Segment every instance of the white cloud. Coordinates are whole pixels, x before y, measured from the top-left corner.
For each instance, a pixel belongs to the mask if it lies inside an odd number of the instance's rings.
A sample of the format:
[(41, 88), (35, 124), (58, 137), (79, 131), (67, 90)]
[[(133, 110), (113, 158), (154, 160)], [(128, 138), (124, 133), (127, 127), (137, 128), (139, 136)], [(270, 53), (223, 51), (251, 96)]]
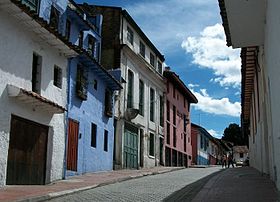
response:
[(221, 86), (225, 86), (240, 87), (241, 75), (240, 70), (241, 66), (240, 51), (239, 49), (234, 49), (226, 46), (226, 41), (223, 26), (217, 23), (213, 26), (209, 26), (204, 28), (204, 29), (200, 34), (200, 36), (192, 37), (188, 37), (183, 41), (181, 45), (186, 51), (188, 53), (192, 54), (193, 58), (193, 63), (200, 66), (201, 68), (205, 68), (212, 69), (216, 77), (210, 81), (219, 83)]
[(216, 99), (208, 95), (207, 90), (205, 89), (200, 89), (200, 92), (195, 92), (193, 89), (192, 91), (198, 100), (198, 103), (193, 105), (195, 109), (201, 110), (201, 111), (213, 114), (220, 115), (225, 115), (235, 117), (239, 117), (240, 115), (241, 110), (241, 106), (240, 102), (233, 102), (235, 103), (230, 102), (229, 98), (226, 98)]
[(215, 23), (220, 20), (217, 2), (212, 0), (154, 0), (152, 1), (145, 0), (141, 1), (136, 1), (135, 3), (131, 3), (126, 6), (127, 11), (129, 12), (141, 28), (158, 48), (166, 54), (175, 51), (179, 48), (182, 41), (188, 36), (195, 35), (207, 25)]
[(196, 84), (189, 83), (188, 86), (189, 88), (200, 87), (198, 86), (200, 85)]
[(206, 131), (210, 132), (208, 133), (210, 134), (214, 137), (217, 138), (221, 138), (222, 136), (222, 134), (221, 134), (216, 131), (212, 129)]

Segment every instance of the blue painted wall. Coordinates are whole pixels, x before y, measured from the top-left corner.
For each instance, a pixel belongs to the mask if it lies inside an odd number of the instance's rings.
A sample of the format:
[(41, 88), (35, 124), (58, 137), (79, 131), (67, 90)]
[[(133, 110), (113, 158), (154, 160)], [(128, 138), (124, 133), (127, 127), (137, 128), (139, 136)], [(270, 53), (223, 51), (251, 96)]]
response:
[[(80, 99), (76, 94), (76, 85), (77, 65), (82, 63), (78, 57), (69, 60), (69, 69), (68, 92), (68, 117), (79, 122), (79, 132), (78, 149), (77, 172), (67, 170), (66, 175), (72, 175), (90, 172), (112, 170), (113, 166), (113, 155), (114, 133), (113, 118), (110, 118), (104, 114), (105, 108), (104, 104), (106, 88), (109, 88), (105, 79), (100, 78), (93, 69), (93, 65), (98, 65), (93, 63), (92, 66), (84, 67), (87, 73), (88, 85), (87, 100)], [(71, 27), (70, 40), (73, 44), (78, 45), (78, 37), (81, 30), (81, 25), (78, 18), (71, 22)], [(88, 42), (88, 36), (91, 35), (100, 43), (101, 39), (98, 33), (93, 30), (84, 31), (83, 48), (87, 50)], [(96, 148), (91, 147), (91, 124), (93, 123), (97, 125), (97, 139)], [(104, 151), (104, 130), (108, 130), (108, 151)], [(97, 89), (95, 91), (93, 81), (97, 80)], [(94, 53), (94, 58), (99, 54)], [(103, 18), (97, 18), (101, 20)]]

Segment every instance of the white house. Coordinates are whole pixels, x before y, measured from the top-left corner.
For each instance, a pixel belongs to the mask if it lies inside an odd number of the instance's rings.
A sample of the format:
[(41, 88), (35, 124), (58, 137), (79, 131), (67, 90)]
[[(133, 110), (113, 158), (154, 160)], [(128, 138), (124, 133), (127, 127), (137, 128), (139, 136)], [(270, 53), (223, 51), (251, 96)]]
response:
[(71, 49), (71, 45), (66, 43), (54, 28), (50, 27), (39, 14), (34, 15), (34, 11), (37, 13), (45, 13), (51, 10), (50, 6), (56, 6), (58, 9), (64, 2), (59, 0), (52, 4), (46, 4), (48, 0), (41, 0), (41, 8), (36, 0), (31, 6), (30, 1), (19, 1), (1, 0), (0, 5), (0, 115), (0, 185), (11, 184), (44, 184), (63, 178), (63, 165), (65, 146), (65, 126), (64, 121), (66, 101), (67, 69), (67, 58), (76, 55), (76, 52)]
[(162, 158), (163, 146), (163, 108), (165, 84), (162, 76), (164, 57), (153, 44), (144, 33), (128, 13), (127, 11), (119, 7), (91, 6), (84, 4), (84, 8), (90, 13), (94, 15), (97, 13), (103, 15), (102, 39), (102, 57), (101, 62), (104, 67), (108, 69), (113, 69), (120, 68), (123, 81), (123, 89), (117, 96), (115, 116), (115, 150), (114, 152), (115, 168), (128, 168), (151, 167), (159, 165), (160, 161), (163, 162)]
[(241, 120), (243, 135), (248, 135), (249, 139), (249, 147), (250, 165), (262, 172), (269, 175), (271, 179), (275, 181), (276, 185), (280, 190), (280, 152), (279, 148), (280, 144), (280, 137), (279, 133), (280, 129), (280, 125), (278, 120), (280, 115), (280, 98), (279, 91), (280, 59), (279, 55), (280, 49), (279, 42), (280, 26), (279, 22), (280, 16), (279, 12), (280, 6), (280, 2), (272, 0), (257, 0), (253, 1), (231, 0), (219, 0), (219, 2), (223, 24), (227, 38), (227, 45), (236, 48), (242, 48), (241, 54), (242, 62), (242, 91), (241, 95), (242, 107), (242, 113)]

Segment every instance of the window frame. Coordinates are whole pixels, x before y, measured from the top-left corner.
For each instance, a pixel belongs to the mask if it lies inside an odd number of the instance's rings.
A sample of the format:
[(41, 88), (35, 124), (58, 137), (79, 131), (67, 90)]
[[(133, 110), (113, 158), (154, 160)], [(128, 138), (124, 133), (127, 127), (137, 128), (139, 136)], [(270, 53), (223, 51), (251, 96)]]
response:
[(154, 68), (155, 66), (155, 56), (151, 51), (150, 53), (150, 63)]
[(108, 152), (108, 130), (104, 129), (104, 139), (103, 150), (106, 152)]
[(54, 70), (53, 81), (53, 85), (57, 87), (58, 88), (62, 89), (62, 68), (58, 67), (60, 66), (54, 65)]
[(134, 41), (134, 34), (132, 29), (128, 26), (127, 27), (127, 40), (133, 47)]
[(150, 121), (154, 122), (155, 120), (155, 116), (154, 118), (155, 114), (155, 90), (152, 88), (150, 88)]
[(96, 148), (97, 146), (97, 125), (95, 123), (91, 123), (91, 147)]
[(154, 146), (155, 140), (155, 134), (154, 133), (150, 133), (149, 144), (149, 156), (150, 156), (154, 157), (155, 155), (155, 144)]
[(144, 110), (145, 112), (144, 107), (145, 107), (144, 102), (145, 86), (143, 80), (139, 79), (139, 114), (143, 116), (144, 116)]
[(141, 56), (145, 58), (146, 50), (145, 44), (140, 40), (139, 47), (139, 52)]

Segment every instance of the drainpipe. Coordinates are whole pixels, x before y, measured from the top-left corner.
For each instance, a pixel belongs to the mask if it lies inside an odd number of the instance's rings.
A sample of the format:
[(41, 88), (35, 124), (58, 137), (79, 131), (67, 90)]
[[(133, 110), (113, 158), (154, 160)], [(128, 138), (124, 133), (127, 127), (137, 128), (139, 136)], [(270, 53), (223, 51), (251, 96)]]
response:
[(67, 145), (68, 139), (68, 130), (67, 132), (68, 124), (68, 115), (69, 107), (70, 97), (69, 93), (70, 83), (70, 72), (71, 60), (74, 58), (69, 58), (67, 62), (68, 63), (67, 66), (66, 70), (67, 80), (66, 90), (67, 96), (67, 101), (66, 108), (67, 110), (64, 115), (65, 117), (64, 122), (65, 120), (65, 146), (64, 155), (63, 170), (63, 174), (62, 179), (66, 179), (67, 161), (67, 149), (68, 143)]

